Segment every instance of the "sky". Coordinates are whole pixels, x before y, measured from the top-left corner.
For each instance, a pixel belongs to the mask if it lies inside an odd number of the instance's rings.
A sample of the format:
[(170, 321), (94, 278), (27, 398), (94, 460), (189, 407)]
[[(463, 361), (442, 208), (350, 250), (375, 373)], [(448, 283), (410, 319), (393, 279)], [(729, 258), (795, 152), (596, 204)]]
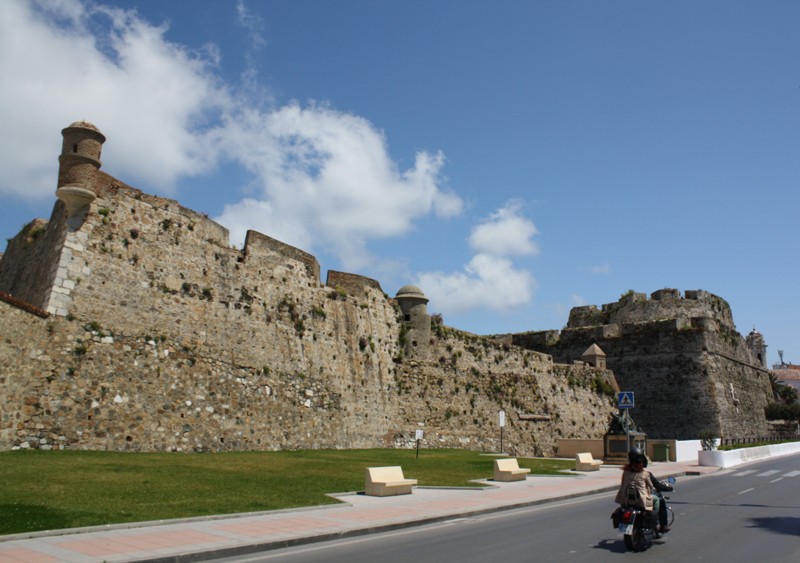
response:
[(447, 325), (483, 335), (564, 328), (572, 306), (611, 304), (630, 289), (649, 294), (663, 288), (707, 290), (729, 301), (739, 333), (762, 332), (768, 346), (768, 362), (800, 362), (798, 264), (800, 189), (800, 3), (789, 0), (582, 0), (172, 0), (5, 0), (0, 3), (0, 114), (5, 130), (0, 139), (0, 250), (32, 218), (51, 216), (63, 126), (86, 119), (106, 134), (102, 170), (129, 184), (204, 213), (230, 230), (231, 244), (240, 247), (250, 228), (315, 254), (323, 270), (349, 271), (376, 279), (390, 297), (406, 284), (418, 285)]

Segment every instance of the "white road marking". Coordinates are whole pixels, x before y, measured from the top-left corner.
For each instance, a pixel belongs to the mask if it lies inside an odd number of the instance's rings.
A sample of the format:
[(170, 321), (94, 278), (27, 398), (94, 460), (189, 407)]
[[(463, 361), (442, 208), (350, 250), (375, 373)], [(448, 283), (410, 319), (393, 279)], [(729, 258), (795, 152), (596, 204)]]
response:
[(779, 472), (779, 470), (769, 470), (758, 474), (757, 476), (760, 477), (765, 477), (773, 475)]
[(737, 493), (737, 494), (741, 495), (754, 490), (754, 488), (749, 488), (744, 490)]
[(779, 477), (775, 479), (770, 481), (770, 483), (774, 483), (779, 481), (783, 479), (783, 477)]
[(738, 473), (735, 473), (734, 476), (745, 476), (754, 473), (756, 473), (756, 470), (746, 470)]
[(786, 477), (795, 477), (799, 475), (800, 475), (800, 471), (795, 470), (784, 474), (783, 476)]

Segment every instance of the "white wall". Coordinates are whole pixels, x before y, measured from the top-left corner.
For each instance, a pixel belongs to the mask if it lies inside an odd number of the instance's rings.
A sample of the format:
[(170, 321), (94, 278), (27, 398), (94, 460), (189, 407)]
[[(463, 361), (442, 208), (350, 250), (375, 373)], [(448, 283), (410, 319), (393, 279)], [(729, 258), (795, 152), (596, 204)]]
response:
[(701, 440), (684, 440), (675, 442), (676, 454), (675, 462), (679, 462), (694, 461), (698, 459), (698, 451), (702, 449)]
[(748, 462), (791, 454), (800, 452), (800, 442), (792, 442), (788, 443), (739, 449), (727, 451), (711, 450), (697, 452), (699, 465), (704, 466), (714, 466), (723, 468), (736, 466)]

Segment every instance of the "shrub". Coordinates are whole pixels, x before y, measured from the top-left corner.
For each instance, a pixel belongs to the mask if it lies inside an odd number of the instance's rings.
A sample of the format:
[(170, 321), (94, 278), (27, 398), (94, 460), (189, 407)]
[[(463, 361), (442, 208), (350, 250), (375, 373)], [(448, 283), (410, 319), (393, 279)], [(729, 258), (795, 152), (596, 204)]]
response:
[(768, 420), (795, 420), (800, 421), (800, 403), (789, 403), (791, 404), (775, 402), (768, 404), (765, 408), (765, 415)]
[(593, 383), (594, 389), (597, 394), (604, 395), (612, 397), (615, 395), (615, 391), (612, 385), (607, 382), (603, 377), (599, 376), (595, 376)]
[(34, 240), (39, 238), (45, 231), (45, 227), (41, 225), (37, 225), (30, 230), (28, 234), (29, 237)]
[(711, 431), (704, 431), (700, 433), (701, 446), (704, 451), (710, 451), (716, 449), (716, 434)]

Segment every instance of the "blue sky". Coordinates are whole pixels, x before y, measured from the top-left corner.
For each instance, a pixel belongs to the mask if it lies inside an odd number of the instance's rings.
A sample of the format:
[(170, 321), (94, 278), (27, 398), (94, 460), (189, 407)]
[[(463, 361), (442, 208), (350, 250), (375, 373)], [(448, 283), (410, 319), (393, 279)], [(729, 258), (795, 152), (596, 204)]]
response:
[(390, 296), (408, 282), (419, 285), (448, 325), (481, 334), (562, 328), (573, 305), (611, 303), (630, 289), (648, 294), (661, 288), (704, 289), (727, 299), (742, 335), (757, 327), (768, 343), (770, 364), (785, 350), (785, 360), (800, 364), (798, 275), (800, 147), (800, 3), (789, 1), (600, 1), (346, 0), (40, 1), (12, 0), (0, 3), (0, 112), (6, 131), (0, 142), (0, 236), (10, 238), (33, 217), (49, 217), (54, 198), (61, 128), (81, 118), (93, 122), (107, 135), (102, 169), (128, 183), (207, 214), (231, 230), (231, 243), (240, 245), (250, 227), (315, 254), (324, 269), (351, 271), (377, 279)]

